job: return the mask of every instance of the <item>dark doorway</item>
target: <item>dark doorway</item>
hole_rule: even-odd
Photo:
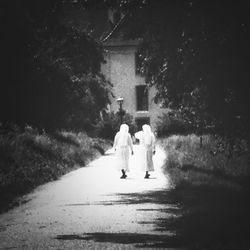
[[[140,86],[136,86],[136,107],[137,111],[148,111],[148,90],[146,86],[147,85],[138,85]]]

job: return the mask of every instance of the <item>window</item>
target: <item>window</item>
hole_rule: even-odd
[[[147,86],[143,85],[138,85],[140,86],[136,86],[136,107],[137,111],[148,111],[148,91]]]
[[[136,52],[135,55],[134,59],[135,61],[135,74],[138,75],[144,76],[146,71],[144,70],[148,70],[146,68],[142,67],[143,63],[143,58],[142,53],[140,50]]]
[[[136,52],[135,55],[135,72],[136,74],[140,74],[141,73],[140,70],[140,62],[141,64],[140,59],[139,52]]]

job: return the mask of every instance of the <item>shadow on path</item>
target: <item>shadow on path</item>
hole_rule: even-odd
[[[138,222],[144,224],[153,224],[155,231],[151,234],[123,233],[106,233],[98,232],[80,235],[58,235],[55,239],[62,240],[71,240],[75,239],[84,240],[92,240],[98,242],[108,242],[124,244],[132,244],[136,247],[153,248],[175,248],[196,249],[250,249],[250,241],[249,237],[250,227],[250,214],[249,193],[230,190],[231,189],[203,186],[196,187],[184,186],[171,190],[163,190],[129,194],[118,194],[119,200],[112,202],[112,205],[128,205],[141,204],[137,210],[149,213],[148,219]],[[159,208],[153,209],[144,208],[143,204],[150,204],[148,203],[159,204]],[[153,210],[159,212],[160,216],[156,219],[150,219],[150,213]]]
[[[152,248],[153,247],[178,247],[177,241],[172,238],[168,236],[158,235],[152,234],[148,234],[126,233],[89,233],[91,234],[77,235],[59,235],[55,238],[61,240],[93,240],[96,242],[107,242],[111,243],[128,244],[135,244],[134,246],[139,248],[144,247],[142,248],[148,247]]]

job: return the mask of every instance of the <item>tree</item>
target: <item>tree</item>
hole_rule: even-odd
[[[112,140],[114,139],[116,133],[119,131],[120,127],[121,124],[119,111],[115,113],[114,112],[106,113],[105,112],[103,116],[100,120],[96,127],[96,131],[98,136]],[[133,116],[123,110],[124,114],[123,119],[123,123],[127,123],[125,124],[129,125],[129,133],[133,135],[135,135],[134,134],[138,128],[136,130],[136,126],[134,122]]]
[[[118,8],[126,14],[126,19],[120,27],[120,37],[131,38],[143,38],[139,52],[140,64],[140,71],[145,76],[147,84],[156,86],[158,92],[155,98],[155,102],[162,102],[165,106],[182,113],[185,118],[192,122],[201,134],[208,128],[214,127],[214,132],[222,135],[230,140],[234,138],[244,138],[250,141],[250,116],[248,110],[250,102],[248,95],[249,70],[247,66],[250,58],[249,47],[249,27],[248,8],[245,1],[232,2],[195,0],[171,0],[167,1],[147,0],[136,1],[127,0],[123,1],[112,1]]]
[[[73,22],[73,17],[67,14],[65,10],[65,1],[59,0],[31,1],[17,0],[15,1],[1,3],[1,9],[2,25],[4,22],[2,44],[4,65],[2,77],[4,83],[1,89],[1,121],[14,121],[20,124],[31,123],[43,128],[53,128],[64,127],[91,129],[100,117],[100,112],[104,111],[109,101],[108,97],[110,89],[110,85],[100,73],[100,64],[104,62],[101,47],[90,34],[87,23],[79,24]]]

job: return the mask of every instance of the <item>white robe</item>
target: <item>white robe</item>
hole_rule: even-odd
[[[129,160],[130,150],[133,151],[132,140],[131,136],[128,132],[125,139],[125,143],[124,140],[123,135],[121,135],[121,132],[118,132],[115,137],[114,142],[113,148],[116,150],[116,160],[115,162],[116,166],[119,170],[124,169],[125,171],[129,171]]]
[[[140,131],[136,133],[135,132],[135,136],[140,142],[140,148],[139,152],[140,156],[141,168],[143,171],[154,171],[153,156],[153,151],[155,151],[155,137],[153,133],[151,131],[149,135],[150,139],[148,143],[146,143],[146,136],[144,131]]]

